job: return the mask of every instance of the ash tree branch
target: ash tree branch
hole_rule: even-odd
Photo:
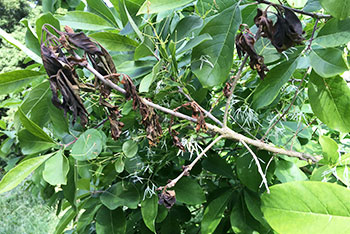
[[[291,151],[286,150],[281,148],[277,148],[276,146],[264,143],[258,140],[254,140],[238,133],[226,127],[220,127],[207,123],[208,129],[220,134],[222,138],[232,139],[238,141],[242,140],[248,144],[252,145],[260,149],[268,151],[274,153],[286,155],[290,157],[295,157],[306,161],[310,161],[314,163],[318,162],[322,158],[319,156],[313,156],[297,152]],[[141,98],[142,102],[147,105],[165,113],[193,122],[197,122],[197,119],[191,117],[183,114],[161,106],[145,99]],[[91,66],[87,63],[85,63],[85,67],[95,75],[102,82],[113,89],[125,95],[126,93],[125,89],[120,87],[109,80],[105,79],[103,75],[102,75]],[[77,55],[73,55],[78,59],[82,59]]]
[[[275,5],[283,7],[283,8],[291,10],[297,13],[305,15],[318,19],[329,19],[333,17],[330,15],[326,15],[318,13],[306,12],[305,11],[293,8],[278,4],[273,3],[269,1],[263,0],[256,0],[258,3],[270,5]]]

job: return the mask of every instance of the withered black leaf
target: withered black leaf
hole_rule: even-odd
[[[101,98],[100,99],[100,104],[106,107],[107,111],[106,111],[110,125],[111,131],[111,135],[114,140],[117,140],[120,136],[122,132],[122,128],[124,127],[124,123],[118,120],[122,117],[118,108],[118,107],[113,105]]]
[[[175,191],[171,190],[167,191],[168,190],[163,190],[162,193],[158,195],[159,199],[158,203],[161,205],[163,205],[167,208],[169,209],[175,204],[176,200],[175,195]]]
[[[67,33],[66,34],[69,42],[73,44],[75,46],[82,49],[87,53],[96,55],[94,54],[102,55],[102,51],[101,50],[97,45],[97,44],[90,40],[90,38],[86,36],[84,32],[74,33],[74,31],[72,29],[67,26],[66,25],[65,29]]]

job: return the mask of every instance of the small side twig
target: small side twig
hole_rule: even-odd
[[[309,40],[308,46],[307,47],[304,52],[306,52],[311,50],[311,46],[314,39],[315,33],[317,29],[317,24],[318,26],[319,19],[317,18],[315,22],[311,37]]]
[[[258,171],[262,178],[262,182],[264,183],[267,193],[269,194],[270,192],[266,178],[266,177],[261,167],[259,160],[255,154],[247,144],[242,140],[240,142],[243,144],[250,153],[255,161],[255,162],[257,166]]]
[[[206,153],[208,151],[219,141],[224,137],[221,135],[218,137],[209,144],[195,159],[192,163],[187,166],[184,167],[184,169],[181,174],[174,179],[169,182],[168,184],[163,187],[158,188],[158,190],[165,190],[169,188],[174,187],[176,184],[183,176],[188,175],[189,175],[189,173],[195,165]]]

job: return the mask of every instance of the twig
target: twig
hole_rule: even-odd
[[[319,19],[317,18],[315,22],[315,23],[312,33],[310,40],[309,38],[309,43],[307,47],[304,52],[306,52],[310,50],[311,50],[311,46],[314,39],[315,33],[317,29],[317,24],[318,26]]]
[[[263,0],[255,0],[259,3],[271,5],[277,5],[282,7],[286,9],[288,9],[300,14],[307,15],[314,18],[319,19],[323,19],[321,18],[328,19],[333,17],[330,15],[326,15],[318,13],[305,12],[305,11],[288,7],[283,5],[273,3],[269,1]]]
[[[297,97],[300,91],[300,89],[308,73],[311,72],[311,66],[305,74],[299,85],[291,102],[287,109],[283,112],[281,116],[272,124],[261,139],[261,141],[265,141],[264,140],[268,135],[269,133],[280,121],[289,111],[293,105],[296,100]]]
[[[217,126],[207,123],[208,129],[220,134],[223,137],[229,139],[233,139],[238,141],[242,140],[249,144],[261,149],[269,151],[275,153],[286,155],[290,157],[296,157],[302,160],[308,161],[317,162],[323,157],[317,155],[316,157],[306,154],[292,151],[288,151],[262,142],[258,140],[254,140],[250,138],[244,136],[226,127],[221,128]],[[180,118],[193,122],[197,122],[197,119],[191,117],[186,115],[169,109],[156,104],[141,97],[142,102],[147,105],[163,112],[174,116]],[[90,65],[86,63],[84,66],[95,75],[99,79],[105,84],[110,87],[125,95],[126,91],[122,88],[110,81],[105,79],[103,75],[98,72]],[[75,54],[75,58],[81,59],[79,56]]]
[[[185,167],[181,174],[176,177],[175,179],[171,180],[168,184],[163,187],[160,187],[159,190],[162,189],[167,189],[175,186],[176,184],[183,176],[188,175],[191,170],[195,165],[205,154],[208,151],[219,141],[224,137],[221,135],[218,137],[209,144],[196,158],[192,163]]]
[[[254,159],[257,166],[258,171],[262,178],[262,182],[264,183],[267,193],[269,194],[270,192],[267,182],[266,177],[262,169],[259,161],[256,155],[255,154],[247,144],[242,140],[240,142],[245,146],[250,153]]]
[[[247,54],[246,54],[238,71],[236,75],[232,84],[232,86],[230,90],[229,96],[227,100],[225,110],[223,122],[223,126],[225,127],[227,126],[228,114],[231,102],[233,95],[233,93],[238,82],[238,81],[241,77],[242,71],[245,65],[249,55]]]

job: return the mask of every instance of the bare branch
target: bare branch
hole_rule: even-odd
[[[163,187],[160,187],[159,190],[163,189],[167,189],[175,186],[178,181],[184,176],[186,175],[187,176],[191,170],[195,165],[205,154],[208,151],[219,141],[224,137],[221,135],[218,137],[207,146],[196,158],[192,163],[187,166],[185,166],[183,172],[178,176],[174,179],[169,182],[168,184]]]
[[[307,47],[304,52],[306,52],[310,50],[311,50],[311,46],[314,39],[315,33],[317,29],[317,24],[318,26],[319,19],[317,18],[315,22],[311,37],[309,40],[309,43]]]
[[[258,171],[262,178],[262,182],[264,183],[267,193],[269,194],[270,192],[267,182],[266,177],[262,169],[259,161],[256,155],[255,154],[246,143],[242,140],[240,142],[245,146],[252,156],[255,161],[255,162],[257,166]]]
[[[305,11],[288,7],[283,5],[273,3],[269,1],[263,0],[255,0],[259,3],[271,5],[277,5],[283,7],[283,8],[291,10],[297,13],[305,15],[318,19],[323,19],[321,18],[328,19],[333,17],[330,15],[326,15],[318,13],[305,12]]]

